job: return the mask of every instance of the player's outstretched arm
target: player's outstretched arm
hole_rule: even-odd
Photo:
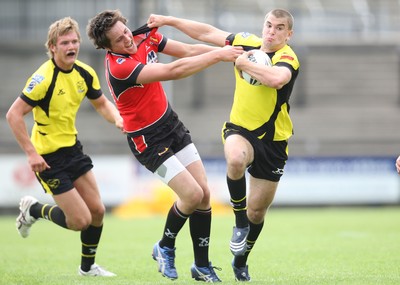
[[[137,83],[145,84],[153,82],[162,81],[181,79],[196,73],[210,66],[219,62],[234,62],[239,55],[243,53],[243,49],[241,47],[225,46],[225,47],[213,49],[212,51],[191,57],[184,57],[167,64],[160,63],[146,64],[139,74],[137,79]]]
[[[208,24],[186,19],[169,16],[165,16],[161,15],[151,14],[148,19],[147,23],[150,28],[165,26],[170,26],[176,28],[190,37],[197,40],[208,43],[223,47],[225,45],[225,41],[227,37],[230,33],[219,29],[213,26]]]

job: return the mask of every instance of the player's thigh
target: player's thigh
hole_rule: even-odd
[[[190,143],[181,150],[174,155],[178,160],[189,172],[201,187],[206,190],[208,189],[205,169],[198,151],[196,147],[193,143]]]
[[[203,164],[201,160],[199,160],[192,163],[186,167],[186,168],[200,186],[203,192],[203,199],[201,204],[201,209],[209,208],[210,198],[210,189],[208,183],[205,169]]]
[[[189,171],[185,169],[182,171],[169,181],[168,186],[176,193],[179,198],[177,202],[178,207],[182,212],[186,214],[190,214],[200,206],[204,196],[202,188],[200,186]]]

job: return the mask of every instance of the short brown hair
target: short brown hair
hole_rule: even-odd
[[[93,43],[96,48],[99,49],[111,48],[111,44],[109,39],[107,38],[106,34],[115,24],[115,23],[119,21],[126,25],[127,20],[122,14],[119,10],[105,10],[94,17],[90,19],[86,29],[87,34],[89,38]]]
[[[52,45],[56,45],[58,37],[62,36],[69,33],[71,31],[76,33],[78,37],[79,41],[81,41],[81,40],[78,23],[73,19],[70,17],[66,17],[59,20],[58,20],[51,24],[48,30],[48,36],[45,45],[47,49],[47,53],[50,58],[53,58],[53,53],[50,49],[51,44]]]
[[[286,18],[288,22],[288,28],[289,30],[293,30],[294,22],[294,18],[291,13],[286,10],[282,9],[274,9],[267,13],[265,17],[265,21],[267,19],[269,15],[272,15],[276,17],[277,18]]]

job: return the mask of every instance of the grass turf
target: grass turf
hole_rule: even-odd
[[[400,284],[400,207],[375,207],[367,208],[270,208],[264,229],[249,258],[249,272],[252,278],[251,284],[374,284]],[[39,221],[32,227],[31,234],[27,239],[21,238],[15,230],[15,216],[0,216],[0,284],[85,284],[172,284],[189,284],[198,283],[191,279],[189,270],[193,260],[193,255],[187,223],[177,239],[177,254],[176,263],[179,279],[174,282],[160,276],[156,268],[156,262],[151,259],[151,251],[154,244],[161,236],[165,218],[161,216],[137,219],[122,219],[109,214],[106,218],[102,239],[97,255],[97,263],[116,273],[117,277],[109,278],[78,277],[77,271],[80,260],[80,248],[79,233],[60,228],[47,221]],[[228,248],[233,222],[233,215],[214,215],[213,220],[210,253],[212,264],[223,269],[216,272],[225,284],[235,284],[231,267],[232,256]]]

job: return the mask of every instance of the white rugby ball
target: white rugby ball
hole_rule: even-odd
[[[268,55],[264,52],[260,50],[257,49],[252,51],[253,52],[250,56],[249,54],[248,60],[252,62],[269,66],[272,66],[272,64],[271,60]],[[249,83],[249,84],[257,86],[261,85],[261,83],[257,80],[253,78],[247,73],[244,71],[242,71],[242,75],[243,79]]]

